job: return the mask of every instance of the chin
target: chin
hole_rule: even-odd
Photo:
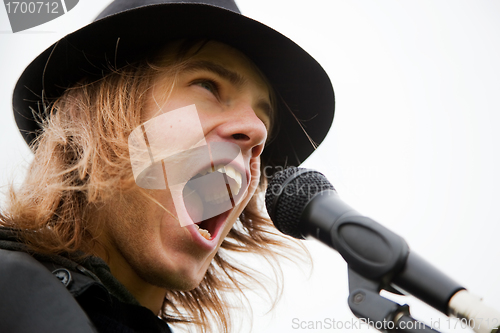
[[[191,267],[181,267],[176,269],[161,267],[154,269],[142,267],[137,267],[136,272],[139,277],[149,284],[168,290],[183,291],[189,291],[196,288],[200,284],[204,277],[211,261],[208,261],[207,267],[202,267],[201,269],[195,270],[196,265],[192,265]]]
[[[175,281],[175,283],[170,285],[170,287],[164,289],[179,291],[186,291],[184,292],[190,291],[194,289],[199,286],[203,279],[203,276],[202,278],[190,280],[186,279],[177,281]]]

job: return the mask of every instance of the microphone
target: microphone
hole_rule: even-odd
[[[378,282],[381,289],[385,289],[392,292],[399,290],[413,295],[446,315],[451,315],[469,320],[486,319],[483,315],[494,316],[488,328],[486,323],[476,332],[496,332],[491,325],[495,319],[500,320],[500,314],[479,302],[475,296],[471,295],[459,284],[438,270],[419,256],[410,250],[404,239],[373,220],[360,214],[341,200],[334,188],[324,175],[314,170],[292,167],[276,173],[267,188],[265,198],[266,207],[270,217],[277,229],[290,236],[300,239],[313,237],[339,252],[346,261],[350,269],[368,280]]]

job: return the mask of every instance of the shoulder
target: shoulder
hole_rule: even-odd
[[[57,278],[42,264],[28,254],[23,252],[0,249],[0,293],[2,297],[0,304],[0,331],[11,332],[48,332],[55,331],[85,333],[96,332],[93,326],[85,313],[63,283]]]
[[[71,264],[67,261],[47,261],[36,255],[36,259],[26,252],[0,249],[0,309],[0,332],[15,332],[22,333],[59,331],[64,332],[89,333],[98,332],[171,332],[169,326],[149,310],[139,305],[125,303],[119,300],[110,293],[95,274],[75,262]]]

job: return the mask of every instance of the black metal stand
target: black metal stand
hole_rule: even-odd
[[[318,192],[303,211],[299,225],[301,235],[305,237],[310,235],[338,251],[349,265],[349,306],[355,315],[382,332],[439,332],[410,317],[408,305],[402,306],[379,295],[380,290],[384,289],[390,292],[400,294],[393,286],[413,295],[448,316],[448,304],[451,297],[463,287],[442,273],[410,250],[405,240],[401,237],[370,218],[361,215],[341,200],[334,190]]]
[[[428,332],[440,333],[440,332],[411,317],[408,305],[401,305],[395,302],[382,297],[379,293],[381,289],[381,283],[367,279],[349,268],[349,288],[350,294],[348,300],[349,307],[354,314],[364,322],[384,333],[401,332],[421,333]],[[391,291],[400,294],[395,289]]]

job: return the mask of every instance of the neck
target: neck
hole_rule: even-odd
[[[148,283],[139,276],[135,272],[122,255],[113,248],[105,248],[100,247],[95,249],[95,254],[104,260],[108,265],[112,274],[135,298],[141,305],[151,310],[156,315],[160,313],[164,301],[166,290]]]

